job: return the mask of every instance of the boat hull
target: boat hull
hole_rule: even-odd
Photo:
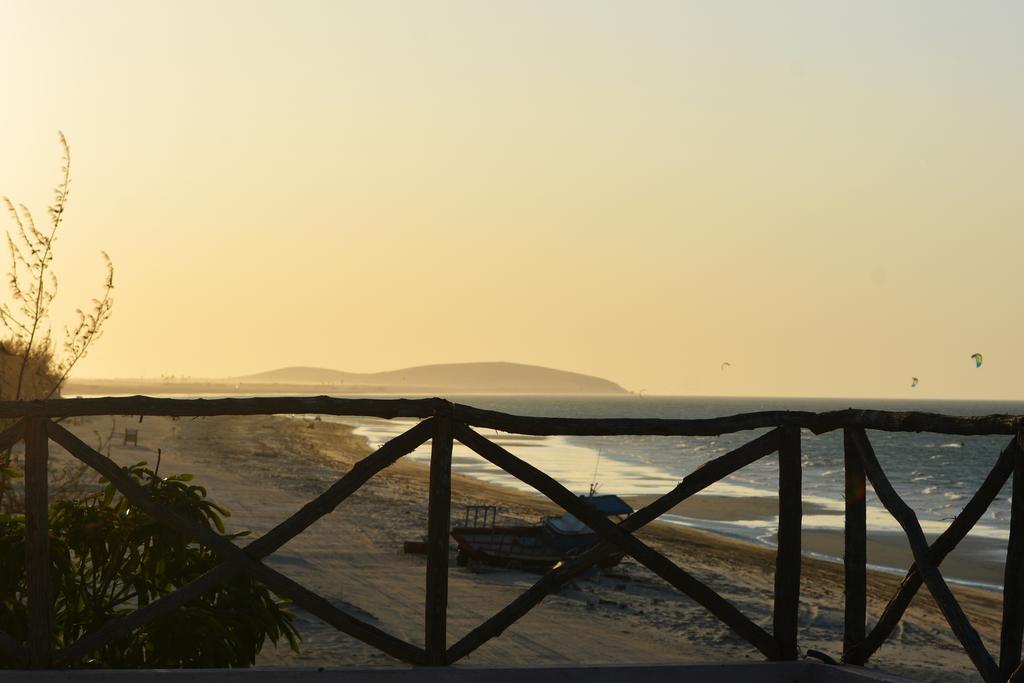
[[[546,571],[559,562],[580,553],[599,542],[598,535],[591,533],[566,535],[556,534],[542,526],[498,526],[485,528],[455,527],[450,531],[459,548],[459,561],[463,564],[470,560],[491,565],[535,571]],[[623,559],[623,552],[611,550],[597,564],[603,568],[614,566]]]

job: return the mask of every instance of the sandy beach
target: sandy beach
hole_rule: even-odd
[[[766,497],[746,497],[702,494],[686,500],[672,509],[670,513],[689,519],[714,522],[774,522],[778,512],[778,498]],[[992,552],[992,542],[968,536],[959,543],[956,548],[942,563],[943,574],[969,585],[1002,586],[1005,552]],[[869,529],[867,547],[869,564],[891,570],[909,568],[914,562],[904,533]],[[826,558],[841,558],[844,552],[844,536],[841,530],[804,528],[802,534],[802,548],[805,553]],[[827,511],[823,507],[804,500],[803,513],[808,516]],[[629,497],[631,504],[638,508],[654,500],[653,496]],[[934,540],[935,535],[928,536],[929,543]],[[766,540],[775,542],[771,534]]]
[[[229,527],[263,533],[324,490],[370,450],[366,442],[345,425],[285,417],[220,417],[201,419],[146,418],[142,424],[117,417],[114,432],[128,426],[139,428],[139,447],[123,446],[115,438],[110,453],[119,463],[156,462],[156,448],[162,449],[161,474],[189,472],[209,490],[210,498],[232,510]],[[628,557],[620,566],[601,575],[576,581],[463,661],[472,665],[506,664],[693,662],[760,659],[760,655],[703,609]],[[335,511],[271,556],[266,562],[344,608],[399,637],[422,645],[425,558],[402,554],[402,541],[421,539],[426,532],[427,470],[417,463],[402,461],[381,473]],[[677,525],[656,522],[638,535],[730,600],[755,621],[770,630],[774,558],[772,549]],[[920,680],[974,681],[980,678],[925,590],[921,592],[896,631],[868,665]],[[507,604],[538,578],[518,571],[455,567],[453,552],[449,594],[449,643]],[[802,567],[800,646],[840,657],[842,636],[842,566],[805,556]],[[297,623],[304,640],[299,654],[270,646],[262,653],[259,665],[398,665],[395,661],[297,610]],[[453,481],[453,518],[458,518],[465,503],[497,504],[500,521],[531,523],[556,509],[544,499],[457,475]],[[991,651],[997,651],[1000,615],[999,594],[981,589],[955,585],[954,592]],[[901,577],[873,571],[869,579],[869,615],[878,616]],[[711,496],[689,501],[681,514],[697,518],[728,519],[730,504]],[[907,566],[896,539],[873,539],[868,562]],[[828,555],[841,555],[841,534],[804,532],[806,549]],[[69,427],[89,443],[111,430],[110,417],[69,421]],[[972,564],[969,554],[947,560]],[[764,514],[765,501],[741,503],[759,506]]]

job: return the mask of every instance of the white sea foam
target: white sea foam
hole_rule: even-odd
[[[601,492],[625,495],[656,495],[665,493],[702,464],[757,436],[746,433],[713,438],[691,437],[533,437],[480,430],[485,435],[578,493],[585,493],[594,479],[595,464]],[[931,536],[944,531],[966,497],[980,482],[973,478],[977,472],[987,472],[993,461],[980,455],[1000,446],[977,447],[974,442],[941,442],[925,435],[877,434],[871,437],[888,476],[909,505],[917,511],[924,531]],[[803,500],[815,506],[802,519],[806,528],[841,530],[844,524],[842,439],[829,435],[803,438]],[[778,458],[772,454],[704,490],[707,495],[777,498]],[[493,483],[533,492],[527,486],[455,443],[453,469]],[[677,518],[665,520],[762,541],[774,534],[774,520],[727,522]],[[510,412],[572,416],[598,416],[598,409],[545,399],[532,403],[497,403],[481,406]],[[414,421],[355,420],[346,416],[338,420],[351,424],[376,447],[411,427]],[[972,533],[971,537],[1006,541],[1006,501],[998,501]],[[867,491],[869,529],[898,532],[900,527],[880,505],[869,484]],[[423,463],[429,459],[429,443],[410,456]],[[934,448],[931,455],[921,452],[919,448]],[[617,403],[612,415],[635,416],[618,412]],[[945,449],[963,449],[954,454]],[[713,404],[702,409],[712,412]]]

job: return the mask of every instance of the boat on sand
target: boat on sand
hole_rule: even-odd
[[[459,547],[457,562],[461,565],[477,562],[490,565],[534,571],[546,571],[559,562],[578,555],[599,542],[599,536],[581,521],[568,512],[560,516],[543,517],[537,525],[496,525],[496,509],[492,506],[467,506],[462,525],[453,527],[450,534]],[[606,495],[579,496],[607,517],[619,522],[633,512],[633,508],[618,496]],[[623,552],[610,548],[608,552],[597,564],[603,568],[615,566],[623,557]]]

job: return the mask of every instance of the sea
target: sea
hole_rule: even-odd
[[[569,436],[535,437],[483,430],[484,435],[555,478],[569,489],[585,495],[594,484],[600,492],[624,496],[657,495],[670,491],[681,479],[706,462],[747,442],[768,430],[754,430],[710,437],[614,436],[591,437]],[[708,418],[765,410],[798,410],[820,412],[848,408],[898,411],[915,410],[956,415],[1024,414],[1024,402],[943,401],[647,396],[537,396],[475,395],[446,397],[455,402],[518,415],[584,418]],[[869,431],[869,437],[893,487],[916,512],[926,534],[932,537],[944,531],[981,484],[1011,436],[963,436]],[[843,530],[843,448],[841,431],[817,435],[802,431],[802,494],[811,512],[803,516],[804,529]],[[741,497],[777,497],[778,459],[769,455],[706,489],[705,494]],[[723,521],[690,518],[668,513],[662,520],[770,545],[774,543],[777,518]],[[995,553],[1005,553],[1010,517],[1009,482],[968,536]],[[453,455],[453,470],[488,482],[532,492],[530,488],[457,443]],[[375,447],[408,429],[414,421],[343,417],[335,419],[350,424]],[[868,486],[868,532],[899,532],[899,526],[878,501]],[[416,461],[429,462],[429,443],[409,456]]]

